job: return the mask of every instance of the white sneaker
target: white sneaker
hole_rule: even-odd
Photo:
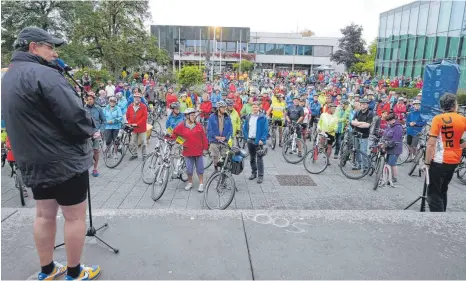
[[[189,191],[192,187],[192,183],[188,183],[186,187],[185,188],[186,191]]]
[[[203,192],[204,191],[204,187],[203,186],[205,185],[201,184],[200,183],[198,190],[198,192]]]

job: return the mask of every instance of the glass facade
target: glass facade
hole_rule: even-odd
[[[248,43],[248,53],[255,54],[278,55],[286,55],[290,56],[294,55],[303,56],[328,57],[332,54],[333,50],[333,46],[304,45],[284,44],[262,43]]]
[[[446,59],[454,61],[459,64],[461,69],[460,88],[466,88],[466,1],[438,1],[419,1],[391,10],[380,15],[379,28],[379,34],[377,40],[376,69],[376,75],[391,76],[422,77],[425,65],[441,59]]]

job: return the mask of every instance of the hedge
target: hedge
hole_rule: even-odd
[[[390,91],[394,91],[397,93],[401,94],[405,92],[406,93],[408,98],[414,98],[419,94],[420,90],[421,89],[413,88],[387,88],[386,91],[387,95]]]

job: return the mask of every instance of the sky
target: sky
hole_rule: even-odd
[[[149,0],[152,17],[152,24],[167,25],[212,26],[249,27],[252,32],[296,32],[297,30],[310,29],[319,37],[341,37],[340,29],[352,23],[364,26],[363,37],[368,44],[377,37],[379,21],[379,14],[394,8],[413,2],[412,0],[297,0],[290,1],[236,0],[231,1],[199,0],[192,1],[186,0]]]

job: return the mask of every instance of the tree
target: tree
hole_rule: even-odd
[[[178,82],[187,87],[194,86],[201,83],[203,80],[203,74],[202,69],[197,66],[184,66],[178,74]]]
[[[143,24],[150,19],[148,1],[101,1],[93,3],[87,9],[86,16],[76,24],[75,32],[72,39],[83,42],[89,55],[94,58],[99,60],[103,65],[117,76],[120,71],[123,67],[137,67],[147,62],[156,62],[162,65],[168,64],[170,60],[165,50],[157,49],[156,38],[147,34]]]
[[[246,60],[242,60],[241,63],[235,63],[233,64],[233,68],[235,71],[239,71],[241,69],[242,72],[248,72],[254,69],[254,63],[250,61]]]
[[[372,74],[373,75],[374,74],[375,66],[375,61],[377,49],[377,40],[374,40],[369,46],[368,54],[355,54],[355,56],[359,61],[351,66],[350,71],[353,72],[359,73],[364,72],[368,72]]]
[[[78,15],[75,12],[75,8],[80,1],[2,1],[2,11],[1,22],[2,30],[1,34],[2,38],[1,49],[2,59],[1,63],[3,67],[8,66],[14,49],[13,45],[16,37],[23,28],[30,26],[34,26],[39,27],[59,37],[65,38],[70,33],[74,21]]]
[[[300,32],[303,37],[310,37],[315,35],[315,33],[309,29],[305,29]]]
[[[353,22],[351,25],[347,26],[341,30],[343,37],[339,41],[339,50],[332,54],[331,59],[339,64],[343,64],[349,69],[355,63],[359,62],[359,59],[354,55],[359,54],[365,54],[367,53],[364,46],[365,42],[362,38],[362,33],[363,29],[362,26],[356,25]]]

